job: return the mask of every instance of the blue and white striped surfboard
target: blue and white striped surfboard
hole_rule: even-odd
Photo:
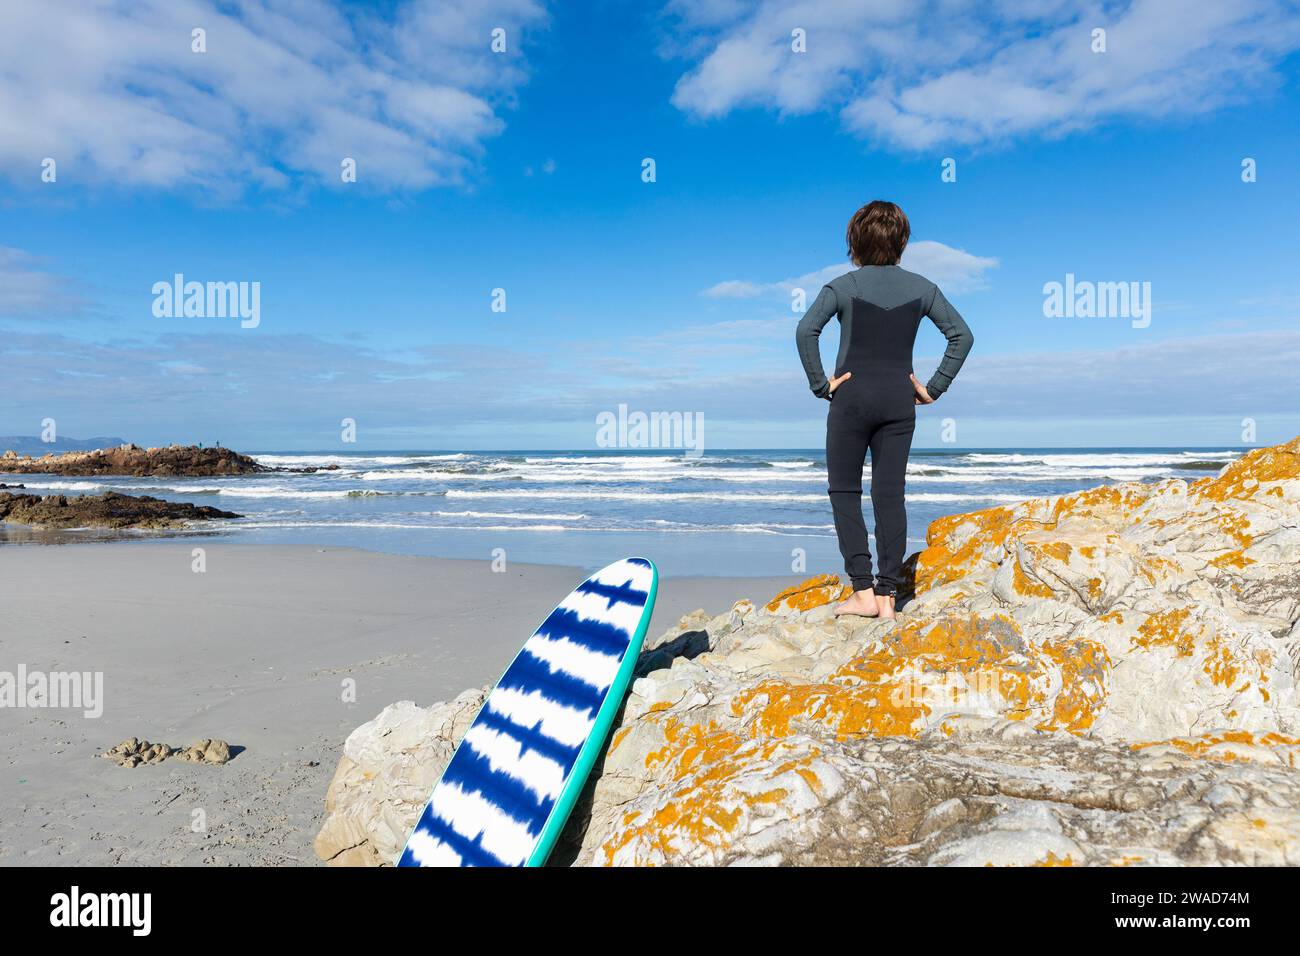
[[[434,788],[397,864],[401,866],[540,866],[546,861],[600,752],[632,678],[657,595],[657,570],[649,559],[632,557],[602,568],[572,591],[528,639],[487,698]]]

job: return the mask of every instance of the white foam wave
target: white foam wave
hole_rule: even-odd
[[[466,453],[448,453],[411,456],[287,455],[253,455],[255,460],[270,467],[323,467],[331,465],[362,467],[409,464],[427,461],[442,461],[464,459],[471,456]]]

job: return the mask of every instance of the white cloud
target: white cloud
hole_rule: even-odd
[[[901,264],[903,268],[922,274],[948,292],[959,293],[979,290],[987,285],[986,272],[998,266],[998,259],[978,256],[933,240],[916,240],[907,245]],[[793,289],[803,289],[811,296],[824,285],[854,268],[846,263],[835,263],[816,271],[782,281],[761,283],[747,280],[724,280],[702,291],[704,297],[720,299],[745,299],[765,297],[788,296]]]
[[[339,185],[341,160],[356,159],[358,185],[383,191],[423,188],[462,181],[486,139],[502,129],[497,107],[508,106],[525,77],[520,50],[521,31],[546,21],[537,0],[405,0],[387,20],[366,7],[339,8],[325,0],[248,0],[219,4],[213,0],[139,0],[54,6],[43,0],[9,0],[0,39],[0,160],[9,176],[37,183],[43,157],[56,159],[60,183],[94,181],[153,187],[197,186],[227,192],[248,183],[279,187],[301,177]],[[490,52],[491,29],[506,28],[508,53]],[[207,52],[191,51],[191,31],[205,29]]]
[[[1244,417],[1262,417],[1300,410],[1300,388],[1292,371],[1300,361],[1300,331],[1268,330],[1164,340],[1135,331],[1133,345],[1109,348],[983,354],[977,344],[944,401],[967,414],[991,418],[1106,418],[1154,414],[1175,416],[1212,415],[1239,421]],[[934,367],[939,357],[917,357],[917,369]]]
[[[743,280],[726,280],[702,291],[702,295],[709,298],[730,298],[741,299],[758,297],[768,292],[775,291],[777,284],[764,284]]]
[[[902,268],[922,274],[949,293],[960,293],[973,291],[987,287],[986,273],[999,265],[999,259],[978,256],[933,240],[920,240],[908,243],[901,261]]]
[[[1239,102],[1278,82],[1276,67],[1300,45],[1300,21],[1288,0],[1244,0],[1232,3],[1189,3],[1184,0],[1138,0],[1110,3],[1081,0],[946,0],[938,5],[889,0],[829,0],[814,5],[792,0],[755,0],[749,3],[708,3],[699,15],[684,3],[668,7],[678,29],[670,54],[695,61],[674,89],[673,103],[700,118],[721,116],[739,107],[763,107],[789,115],[834,108],[851,130],[910,148],[980,143],[1027,134],[1057,135],[1117,118],[1192,116]],[[807,31],[807,53],[792,53],[789,36],[796,27]],[[1107,29],[1107,53],[1093,53],[1091,32],[1096,26]]]
[[[300,335],[221,333],[164,335],[91,342],[51,333],[7,330],[0,337],[0,374],[9,402],[0,408],[0,434],[23,434],[48,414],[69,434],[119,434],[138,441],[221,439],[248,447],[319,447],[342,416],[356,417],[372,436],[409,430],[430,439],[453,430],[475,442],[504,428],[516,448],[544,424],[557,423],[571,441],[589,435],[593,413],[620,401],[641,409],[702,410],[710,421],[751,423],[754,427],[809,422],[801,444],[816,445],[821,434],[813,423],[826,409],[809,396],[792,340],[794,317],[769,330],[766,324],[688,329],[666,334],[651,351],[638,351],[641,339],[625,337],[621,349],[577,339],[547,354],[440,342],[404,355]],[[1008,354],[976,348],[938,410],[941,415],[959,415],[964,422],[1032,421],[1037,423],[1126,422],[1136,418],[1208,418],[1231,425],[1246,417],[1284,421],[1300,410],[1300,385],[1292,371],[1300,361],[1300,331],[1264,331],[1170,341],[1135,334],[1132,347]],[[917,355],[917,376],[927,378],[939,357]],[[597,347],[602,376],[590,378]],[[503,376],[520,388],[500,389]]]
[[[88,310],[88,304],[69,279],[45,270],[39,260],[23,250],[0,246],[0,317],[15,318],[64,317],[82,315]]]
[[[851,267],[844,263],[836,263],[804,275],[779,281],[762,283],[745,280],[726,280],[704,290],[700,293],[707,298],[726,298],[741,299],[768,296],[787,295],[796,288],[814,293],[827,283],[838,276],[850,271]]]

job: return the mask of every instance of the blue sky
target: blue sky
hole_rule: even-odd
[[[809,293],[846,268],[843,230],[854,209],[874,197],[899,201],[914,223],[908,265],[936,280],[976,332],[976,347],[951,392],[919,418],[917,445],[940,446],[940,420],[954,420],[958,446],[1239,445],[1247,418],[1263,444],[1300,433],[1300,285],[1296,277],[1300,17],[1291,3],[856,2],[542,3],[531,0],[330,4],[316,0],[51,4],[19,1],[7,7],[0,106],[0,434],[37,434],[48,416],[65,436],[118,435],[143,444],[203,441],[254,449],[335,449],[344,417],[357,420],[357,448],[592,448],[597,414],[618,408],[704,413],[708,447],[819,447],[826,407],[809,395],[793,344],[792,287]],[[1070,273],[1082,280],[1151,283],[1151,325],[1136,329],[1128,318],[1045,318],[1043,286]],[[231,318],[155,317],[152,286],[180,272],[189,280],[260,283],[260,325],[247,329]],[[944,341],[927,322],[917,346],[917,375],[927,379]],[[340,182],[341,158],[357,159],[357,182]],[[206,52],[191,50],[193,27],[206,29]],[[940,180],[944,159],[956,160],[956,183]],[[793,29],[806,31],[806,53],[790,49]],[[44,158],[56,160],[56,182],[41,181]],[[506,52],[489,49],[496,27],[505,29]],[[645,157],[656,161],[656,182],[641,181]],[[1242,182],[1244,158],[1256,161],[1257,181]],[[1106,52],[1093,52],[1095,27],[1105,28]],[[505,289],[506,312],[491,310],[496,288]]]

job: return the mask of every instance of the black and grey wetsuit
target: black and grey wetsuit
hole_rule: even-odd
[[[879,571],[874,580],[875,594],[894,595],[897,591],[906,544],[905,475],[915,421],[912,350],[922,316],[928,316],[949,340],[944,358],[926,386],[934,399],[948,389],[973,345],[973,336],[963,319],[931,281],[895,266],[865,266],[826,284],[797,327],[797,346],[813,393],[832,400],[827,420],[826,455],[830,496],[840,549],[854,590],[873,588],[872,562],[861,504],[863,467],[868,448],[871,453],[871,495],[875,518]],[[822,328],[837,314],[842,325],[835,377],[850,371],[853,375],[831,394],[817,343]]]

